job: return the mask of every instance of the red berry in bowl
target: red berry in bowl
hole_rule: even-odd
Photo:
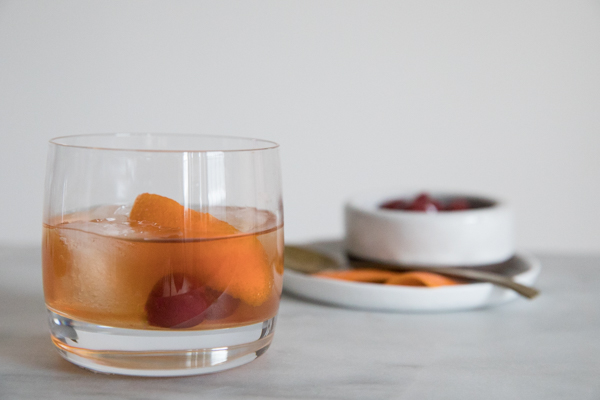
[[[440,203],[432,198],[426,193],[422,193],[410,204],[407,210],[413,211],[432,212],[436,212],[442,209],[442,207]]]
[[[443,201],[433,198],[427,193],[422,193],[412,200],[398,199],[390,200],[380,205],[380,208],[395,210],[402,210],[424,212],[453,211],[466,210],[478,207],[470,202],[465,198],[456,198],[448,200],[444,199]]]
[[[407,201],[400,199],[396,200],[389,201],[381,205],[380,207],[386,209],[391,209],[402,210],[406,209],[410,205]]]

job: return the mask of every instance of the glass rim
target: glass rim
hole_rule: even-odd
[[[116,132],[112,133],[98,133],[67,135],[50,138],[48,142],[53,145],[70,148],[76,148],[93,150],[142,152],[153,153],[184,153],[188,152],[193,153],[226,152],[241,152],[270,150],[277,149],[280,145],[277,143],[269,140],[246,137],[223,135],[216,135],[189,133],[144,132]],[[183,137],[213,139],[235,140],[248,141],[248,146],[243,148],[229,149],[218,148],[218,147],[207,149],[196,149],[192,146],[188,149],[150,149],[138,148],[134,146],[128,147],[114,147],[87,145],[68,143],[68,139],[91,137],[99,138],[106,137],[112,137],[116,138],[121,137],[162,137],[166,138],[173,137]],[[251,142],[256,142],[255,146],[250,145]]]

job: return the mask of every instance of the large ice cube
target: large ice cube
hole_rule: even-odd
[[[271,212],[264,210],[259,210],[255,208],[245,207],[215,207],[210,209],[210,212],[213,216],[226,222],[233,226],[241,232],[250,233],[262,232],[263,231],[274,228],[276,224],[276,216]]]

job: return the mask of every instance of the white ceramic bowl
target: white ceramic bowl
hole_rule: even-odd
[[[420,193],[414,192],[378,194],[370,193],[356,196],[348,201],[345,208],[346,235],[345,242],[346,251],[351,255],[362,258],[412,265],[451,266],[474,266],[504,262],[515,254],[513,213],[510,207],[502,200],[476,195],[432,192],[431,196],[438,199],[453,198],[465,198],[487,205],[483,207],[459,211],[441,211],[432,213],[400,210],[381,209],[381,204],[394,199],[412,199]]]

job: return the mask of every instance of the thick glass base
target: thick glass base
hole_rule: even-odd
[[[232,328],[202,331],[172,331],[125,329],[101,326],[73,320],[49,311],[49,323],[53,342],[62,356],[69,361],[81,367],[102,373],[141,376],[179,376],[211,373],[236,367],[250,362],[265,352],[272,341],[275,323],[275,317],[263,322],[236,328]]]

